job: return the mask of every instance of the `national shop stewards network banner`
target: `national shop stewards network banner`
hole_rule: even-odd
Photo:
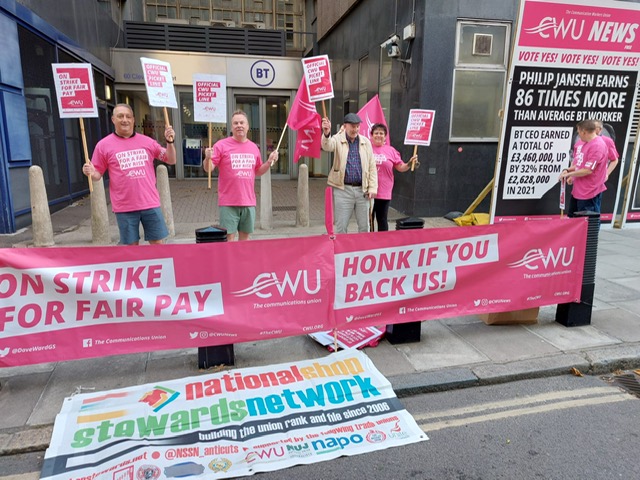
[[[219,345],[323,332],[465,315],[509,311],[575,301],[580,297],[588,220],[582,218],[480,226],[386,232],[225,243],[124,247],[0,249],[0,367],[160,350]]]
[[[231,478],[284,468],[298,464],[307,464],[429,440],[396,397],[388,381],[361,351],[348,350],[320,359],[225,372],[98,393],[76,395],[66,399],[56,419],[50,445],[45,455],[41,479],[54,480],[125,480],[192,477],[207,478]]]

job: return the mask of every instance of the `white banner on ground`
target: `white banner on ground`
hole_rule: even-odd
[[[97,480],[162,478],[202,475],[213,478],[229,478],[276,470],[299,464],[309,464],[347,455],[354,455],[429,440],[396,397],[389,382],[373,365],[367,356],[356,350],[345,350],[320,359],[293,362],[271,366],[242,369],[97,393],[75,395],[66,399],[56,419],[50,445],[45,455],[41,479],[54,480]]]

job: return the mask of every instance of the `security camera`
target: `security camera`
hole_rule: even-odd
[[[396,58],[400,56],[400,50],[397,44],[393,43],[392,43],[387,46],[387,51],[388,57],[392,58]]]
[[[381,48],[387,48],[392,44],[396,44],[396,47],[400,40],[400,38],[396,35],[395,34],[382,43],[380,45]]]

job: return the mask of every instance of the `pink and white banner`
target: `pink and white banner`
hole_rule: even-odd
[[[4,367],[139,352],[218,345],[346,329],[351,329],[464,315],[500,312],[575,301],[580,298],[587,226],[586,218],[479,226],[389,232],[383,235],[369,233],[227,243],[126,247],[113,247],[0,249],[0,367]]]
[[[97,393],[81,394],[65,399],[62,410],[56,418],[50,445],[46,452],[41,475],[42,480],[121,480],[195,477],[212,479],[233,478],[281,469],[300,464],[310,464],[429,440],[397,398],[389,382],[362,352],[349,350],[318,359],[218,373]]]
[[[415,109],[411,109],[409,115],[404,143],[407,145],[420,145],[429,146],[430,144],[431,137],[435,112],[434,110]]]
[[[321,56],[312,57],[302,59],[305,82],[307,89],[309,101],[313,102],[321,100],[333,98],[334,94],[331,76],[329,59],[326,54]]]
[[[92,65],[88,64],[67,63],[65,64],[52,64],[53,73],[60,118],[74,118],[97,117],[98,113],[93,80]]]
[[[141,61],[149,103],[151,106],[177,108],[177,102],[175,94],[170,64],[159,60],[141,57]]]
[[[226,75],[193,74],[194,120],[198,122],[226,123],[227,102],[226,91]]]

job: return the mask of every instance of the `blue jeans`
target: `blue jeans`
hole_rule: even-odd
[[[146,241],[157,241],[162,240],[167,237],[169,233],[160,207],[150,209],[130,212],[116,213],[116,217],[120,233],[120,245],[130,245],[135,244],[140,241],[139,227],[141,222],[142,224]]]
[[[568,217],[574,217],[575,212],[590,211],[600,213],[601,211],[601,206],[602,192],[592,198],[584,200],[578,199],[572,196],[570,202],[568,213]]]

